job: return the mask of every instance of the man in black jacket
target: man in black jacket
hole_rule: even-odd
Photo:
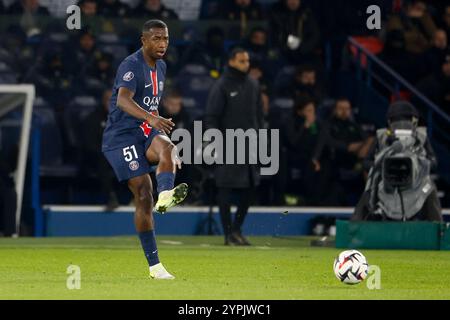
[[[304,6],[301,0],[281,0],[274,4],[269,13],[270,28],[272,36],[272,42],[282,50],[288,60],[292,63],[317,62],[314,57],[316,48],[319,46],[320,34],[320,30],[312,11]]]
[[[263,120],[260,89],[257,82],[247,75],[250,65],[248,52],[240,48],[234,48],[230,54],[227,68],[225,72],[216,82],[210,92],[208,99],[205,117],[206,127],[219,129],[224,134],[226,129],[261,129]],[[225,238],[225,245],[233,244],[240,245],[249,245],[248,241],[242,234],[241,229],[246,215],[254,197],[255,187],[259,184],[260,178],[257,166],[248,164],[223,164],[217,166],[215,170],[215,179],[218,190],[218,201]],[[230,198],[233,191],[237,192],[239,201],[235,219],[232,224],[230,209]]]
[[[320,133],[321,125],[316,116],[316,102],[312,97],[305,95],[300,95],[295,101],[294,112],[288,114],[284,122],[283,137],[286,143],[287,151],[288,178],[290,191],[304,198],[305,205],[318,205],[323,203],[325,196],[328,182],[325,181],[323,171],[319,172],[315,171],[311,160],[317,144]]]
[[[366,157],[372,144],[374,139],[366,134],[362,129],[360,125],[352,119],[352,107],[350,101],[346,98],[342,97],[337,99],[331,118],[324,122],[318,140],[317,145],[313,154],[313,164],[316,172],[324,169],[329,172],[330,188],[330,197],[328,200],[331,205],[349,206],[353,204],[348,195],[358,192],[363,184],[362,159]]]

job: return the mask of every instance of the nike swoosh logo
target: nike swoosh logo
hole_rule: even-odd
[[[152,252],[154,254],[158,251],[156,250]]]
[[[236,92],[231,92],[230,95],[232,97],[236,96],[238,94],[237,90]]]
[[[145,85],[145,88],[149,87],[153,84],[151,83],[147,85]]]

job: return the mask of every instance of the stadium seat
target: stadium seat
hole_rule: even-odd
[[[324,99],[317,107],[317,117],[321,120],[325,120],[329,118],[330,117],[333,110],[335,104],[335,100],[333,99]]]
[[[103,43],[115,44],[119,43],[119,36],[115,33],[102,33],[98,35],[97,40],[98,42]]]
[[[283,89],[287,87],[295,73],[295,66],[287,65],[289,66],[286,66],[282,67],[275,77],[273,85],[275,95],[276,94],[277,95],[281,93]]]
[[[74,92],[75,91],[79,94],[97,95],[102,92],[103,92],[103,90],[107,89],[106,84],[97,78],[89,76],[85,76],[84,78],[83,76],[83,81],[82,85],[79,86],[74,88]]]
[[[111,54],[116,62],[120,61],[128,55],[128,49],[126,45],[124,45],[118,35],[114,33],[102,33],[98,35],[97,40],[100,50],[106,53]]]
[[[62,32],[53,32],[55,33],[50,33],[48,36],[48,40],[52,42],[59,43],[65,43],[69,41],[70,40],[69,35],[68,33]]]
[[[7,62],[0,61],[0,83],[2,84],[6,84],[17,83],[19,76],[19,74],[12,70],[8,64]]]
[[[187,64],[180,70],[179,75],[207,75],[208,73],[208,71],[206,67],[202,65],[198,64]]]
[[[37,122],[33,123],[39,125],[41,137],[41,154],[40,163],[42,168],[47,169],[57,166],[62,165],[63,161],[62,144],[62,139],[60,129],[59,129],[55,114],[53,110],[42,98],[38,97],[36,100],[34,108],[34,119]],[[51,144],[47,142],[51,140]]]
[[[375,55],[380,53],[383,49],[384,45],[382,41],[378,38],[373,36],[365,37],[353,36],[352,38],[362,46],[368,50],[370,52]],[[362,53],[360,58],[361,64],[365,69],[367,65],[367,59],[366,54]],[[357,53],[357,49],[352,45],[350,45],[349,48],[352,55],[356,57]]]
[[[64,127],[66,131],[65,133],[68,138],[70,146],[74,148],[79,148],[80,139],[79,136],[83,129],[83,120],[92,112],[98,107],[99,103],[93,96],[76,96],[67,106],[64,110]]]
[[[272,107],[276,109],[289,109],[293,108],[294,104],[294,100],[290,98],[280,97],[276,98],[272,101]]]
[[[0,47],[0,72],[4,67],[4,65],[10,65],[14,63],[14,55],[7,50],[7,49]]]
[[[18,82],[18,77],[20,76],[16,73],[14,72],[0,72],[0,84],[13,84]]]
[[[281,128],[284,126],[283,123],[287,116],[291,114],[294,103],[293,99],[287,98],[283,98],[279,97],[274,99],[271,103],[269,114],[269,119],[271,128]]]
[[[215,80],[211,78],[206,68],[202,65],[190,64],[184,67],[179,73],[175,80],[175,87],[179,88],[183,97],[183,102],[186,109],[191,115],[194,118],[201,116],[205,111],[209,91]]]

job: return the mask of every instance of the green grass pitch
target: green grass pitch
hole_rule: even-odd
[[[250,237],[253,247],[224,247],[222,237],[193,236],[189,237],[169,236],[160,236],[158,240],[160,258],[168,270],[176,276],[174,281],[149,280],[146,261],[136,237],[84,238],[25,238],[0,240],[0,299],[223,299],[450,299],[450,252],[426,251],[397,251],[361,250],[370,263],[381,267],[381,290],[369,290],[364,282],[353,286],[342,284],[335,278],[332,268],[334,259],[340,249],[309,247],[310,238],[288,237],[284,238],[268,237]],[[81,267],[81,290],[69,290],[66,286],[67,276],[66,269],[71,264]]]

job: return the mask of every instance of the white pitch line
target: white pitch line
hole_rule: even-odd
[[[179,241],[166,240],[162,240],[160,241],[162,244],[177,245],[181,245],[184,243]]]

